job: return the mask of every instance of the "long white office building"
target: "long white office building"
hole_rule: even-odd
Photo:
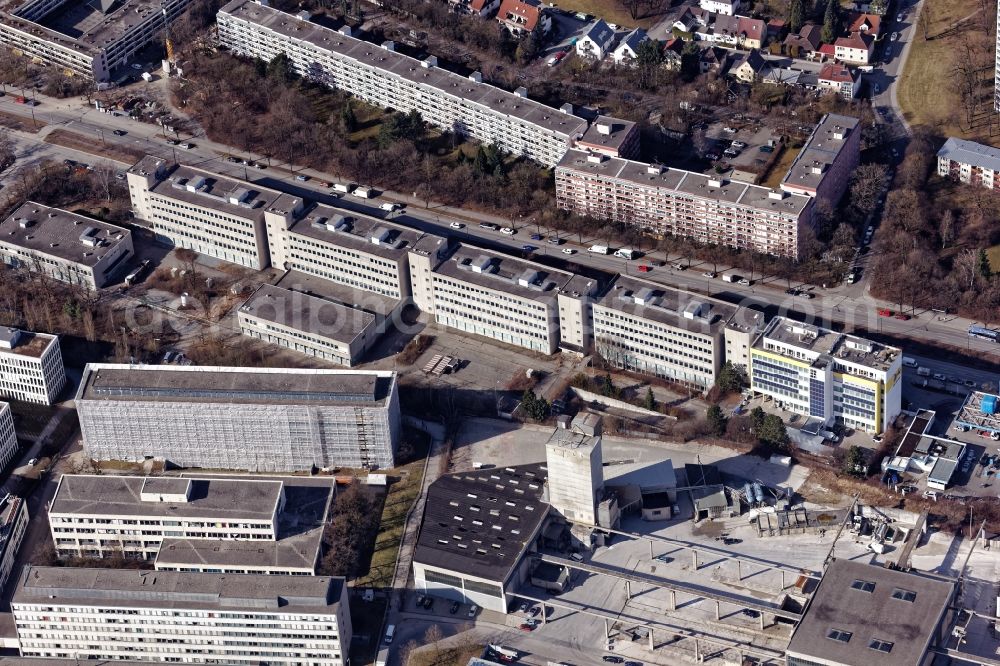
[[[5,589],[18,555],[18,551],[22,542],[29,518],[26,501],[22,498],[12,494],[7,494],[0,502],[0,589]]]
[[[841,333],[811,324],[804,324],[782,317],[775,317],[750,349],[751,388],[756,393],[771,396],[784,409],[816,419],[827,426],[837,422],[848,427],[874,433],[882,433],[901,411],[902,377],[902,350],[851,335]]]
[[[4,402],[0,402],[0,471],[4,470],[16,456],[19,450],[14,423],[13,414],[8,403]]]
[[[47,275],[53,279],[93,290],[102,288],[120,272],[127,261],[134,253],[131,231],[111,224],[56,208],[29,201],[23,204],[9,217],[0,223],[0,261],[13,268]]]
[[[126,0],[122,2],[103,0],[88,3],[81,0],[29,0],[6,11],[0,11],[0,45],[6,46],[37,61],[98,82],[107,82],[124,71],[130,58],[147,45],[162,38],[165,28],[183,12],[192,0]]]
[[[739,308],[722,302],[631,277],[619,276],[608,291],[592,305],[594,348],[605,360],[617,367],[652,375],[705,390],[714,384],[724,361],[727,323],[735,317]]]
[[[392,42],[377,45],[351,36],[349,27],[336,31],[311,22],[309,13],[289,14],[252,0],[233,0],[219,11],[217,18],[219,42],[236,54],[268,61],[282,53],[288,56],[298,74],[314,81],[343,90],[374,105],[403,112],[418,111],[427,122],[444,130],[468,136],[486,144],[495,143],[509,153],[526,156],[548,167],[556,165],[574,140],[586,131],[588,122],[572,114],[572,109],[558,110],[528,99],[524,89],[511,93],[482,82],[478,72],[467,78],[437,67],[434,56],[421,61],[396,52]]]
[[[430,310],[439,324],[520,347],[549,354],[559,350],[563,329],[581,340],[586,310],[584,302],[597,288],[596,282],[574,274],[473,246],[459,245],[451,256],[430,273],[431,285]]]
[[[28,332],[0,325],[0,397],[26,402],[49,405],[56,401],[66,382],[66,376],[58,336]]]
[[[146,156],[127,171],[126,176],[135,217],[148,223],[160,243],[190,250],[260,271],[270,265],[264,218],[265,212],[284,217],[296,214],[303,206],[300,198],[245,181],[235,179],[188,165],[177,164],[155,156]]]
[[[269,576],[61,567],[28,566],[21,571],[11,603],[21,656],[75,659],[113,659],[214,664],[312,666],[347,666],[348,656],[352,633],[346,582],[342,578]]]
[[[76,397],[85,454],[92,459],[138,461],[153,457],[181,467],[262,471],[291,471],[336,467],[392,467],[401,425],[396,373],[389,371],[372,371],[176,366],[133,366],[121,364],[87,364]]]

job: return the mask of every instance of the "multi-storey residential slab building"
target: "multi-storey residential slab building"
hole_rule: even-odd
[[[159,458],[178,466],[259,471],[289,471],[340,466],[355,467],[392,467],[400,428],[400,412],[395,372],[301,369],[87,364],[76,397],[85,453],[92,459],[141,461],[147,458]]]
[[[191,0],[127,0],[121,3],[105,0],[90,3],[79,0],[29,0],[8,11],[0,11],[0,43],[35,60],[99,82],[107,82],[123,70],[129,59],[150,43],[161,39],[165,28],[183,12]]]
[[[395,323],[401,323],[401,310],[407,302],[320,279],[297,271],[289,271],[276,285],[262,284],[237,311],[241,332],[246,336],[275,344],[315,357],[335,362],[350,367],[356,365],[387,329]]]
[[[299,577],[27,566],[20,575],[11,604],[22,656],[76,659],[134,659],[165,662],[286,665],[291,666],[346,666],[352,632],[346,583],[341,577]]]
[[[0,402],[0,472],[14,459],[18,451],[18,445],[13,418],[13,414],[8,403],[4,402]]]
[[[658,284],[620,275],[604,295],[592,305],[594,346],[598,354],[617,367],[653,375],[706,390],[714,384],[724,360],[726,325],[737,314],[737,307],[702,296],[665,287]]]
[[[425,257],[435,266],[448,246],[444,238],[392,223],[388,221],[322,205],[316,205],[300,211],[294,216],[266,212],[267,236],[272,262],[275,266],[298,271],[355,289],[403,301],[411,296],[409,256]]]
[[[570,342],[581,348],[585,327],[584,318],[589,315],[583,302],[598,288],[595,281],[560,270],[471,246],[459,245],[448,259],[440,264],[432,274],[432,312],[439,324],[551,355],[560,347],[562,329],[570,332]]]
[[[949,138],[937,154],[938,165],[937,174],[944,178],[952,178],[964,183],[976,185],[990,189],[1000,189],[1000,149],[961,139]]]
[[[858,118],[836,114],[826,114],[813,130],[799,154],[793,162],[781,183],[781,189],[792,194],[814,197],[828,205],[832,211],[848,187],[851,176],[860,161],[861,129]]]
[[[437,67],[434,56],[422,61],[395,52],[391,41],[380,46],[351,37],[349,27],[336,31],[311,22],[308,13],[292,15],[250,0],[233,0],[219,11],[217,19],[220,42],[235,54],[269,61],[279,54],[287,55],[298,74],[311,80],[343,90],[375,105],[404,112],[418,111],[426,122],[447,131],[470,137],[484,143],[495,143],[509,153],[526,156],[546,166],[555,166],[574,139],[587,129],[586,121],[572,114],[572,109],[558,110],[528,99],[524,89],[511,93],[483,83],[478,72],[467,78]]]
[[[270,265],[264,222],[265,210],[274,215],[292,216],[302,209],[302,200],[294,196],[190,166],[173,163],[157,157],[147,156],[131,167],[126,174],[135,217],[148,222],[157,239],[169,245],[193,250],[206,255],[255,269],[264,269]]]
[[[67,381],[58,337],[39,333],[32,333],[13,328],[0,326],[0,396],[15,400],[41,404],[53,404]]]
[[[123,228],[63,210],[28,201],[20,206],[14,213],[0,224],[0,261],[14,268],[45,274],[57,280],[91,289],[101,289],[119,272],[134,252],[131,232]]]
[[[729,180],[717,175],[707,175],[576,150],[571,150],[559,163],[555,175],[557,204],[561,208],[582,215],[628,224],[655,234],[668,234],[691,238],[703,243],[750,249],[763,253],[793,257],[797,256],[800,227],[812,224],[812,201],[810,197]]]
[[[23,539],[28,520],[27,504],[23,498],[8,493],[0,502],[0,588],[5,588],[16,561],[19,549]]]
[[[814,325],[801,323],[782,317],[775,317],[750,350],[750,371],[751,387],[754,392],[770,396],[786,410],[808,416],[827,424],[838,422],[848,427],[874,433],[882,433],[901,411],[902,375],[902,350]]]
[[[259,573],[313,576],[319,558],[322,529],[335,491],[332,479],[209,477],[124,477],[81,475],[63,475],[48,509],[53,542],[59,557],[92,558],[119,556],[129,559],[156,561],[156,569],[237,573]]]

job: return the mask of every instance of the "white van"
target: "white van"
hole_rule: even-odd
[[[917,374],[922,377],[927,377],[931,375],[931,370],[925,367],[918,367],[917,370]]]
[[[627,248],[622,248],[614,251],[614,256],[628,260],[634,259],[638,256],[638,252],[635,250]]]
[[[580,553],[574,552],[569,554],[569,558],[577,562],[582,562],[584,558],[583,557]]]
[[[337,192],[346,194],[352,192],[356,186],[355,184],[351,183],[337,183],[333,185],[333,190]]]
[[[588,252],[598,254],[607,255],[610,251],[608,247],[603,245],[594,245],[588,248]]]
[[[743,279],[740,275],[736,274],[725,274],[722,278],[724,282],[731,283],[736,283]]]
[[[352,196],[360,198],[367,199],[373,198],[375,194],[371,187],[363,186],[362,187],[358,187],[351,192]]]
[[[902,365],[906,367],[912,368],[916,368],[918,365],[914,359],[910,357],[902,356]]]
[[[384,638],[384,643],[388,645],[392,643],[395,631],[395,625],[389,625],[386,630]]]

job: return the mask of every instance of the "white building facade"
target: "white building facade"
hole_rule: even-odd
[[[292,471],[334,467],[392,467],[401,425],[395,372],[370,371],[174,366],[138,367],[110,364],[87,364],[76,397],[85,453],[94,460],[126,460],[163,459],[181,467],[266,471]]]
[[[56,401],[66,382],[66,376],[58,336],[27,332],[17,329],[0,326],[0,397],[26,402],[49,405]]]
[[[77,568],[28,566],[21,572],[11,605],[22,657],[76,659],[129,659],[168,662],[247,665],[264,663],[292,666],[346,666],[352,633],[346,584],[342,578],[318,577],[288,577]]]
[[[804,324],[776,316],[750,350],[750,369],[751,389],[756,393],[771,396],[783,409],[817,419],[828,425],[840,423],[847,427],[871,433],[883,433],[901,411],[902,379],[902,350],[809,324]]]
[[[937,174],[943,178],[949,178],[988,189],[993,190],[1000,188],[1000,150],[978,143],[951,137],[947,140],[937,154]]]
[[[0,502],[0,588],[5,588],[17,560],[18,552],[22,542],[29,518],[26,500],[13,494],[7,494]]]
[[[311,22],[308,15],[291,15],[249,0],[234,0],[218,11],[218,40],[235,54],[269,61],[280,53],[287,55],[298,74],[313,81],[343,90],[374,105],[403,112],[419,111],[425,121],[444,130],[470,137],[485,144],[496,143],[506,152],[526,156],[546,166],[553,167],[567,150],[573,138],[586,130],[587,122],[568,111],[561,111],[528,99],[525,91],[517,95],[483,83],[478,73],[467,79],[437,67],[434,56],[422,61],[396,53],[391,41],[380,46],[351,37],[349,28],[336,31]]]
[[[8,403],[4,402],[0,402],[0,471],[4,470],[16,456],[19,449],[14,425],[13,414]]]

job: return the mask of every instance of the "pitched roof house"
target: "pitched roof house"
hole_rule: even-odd
[[[855,32],[846,37],[840,37],[834,42],[835,54],[835,58],[840,61],[865,65],[869,63],[872,53],[875,39],[872,35],[859,32]]]
[[[551,27],[551,16],[548,8],[539,0],[503,0],[496,18],[500,24],[507,28],[512,35],[520,37],[538,30],[543,34],[548,32]]]
[[[615,32],[602,18],[594,22],[583,36],[579,38],[575,46],[577,54],[581,57],[599,61],[603,59],[612,48],[615,38]]]
[[[632,66],[637,58],[639,45],[650,39],[644,30],[640,28],[636,28],[625,36],[612,53],[613,62],[617,65],[625,65]]]

